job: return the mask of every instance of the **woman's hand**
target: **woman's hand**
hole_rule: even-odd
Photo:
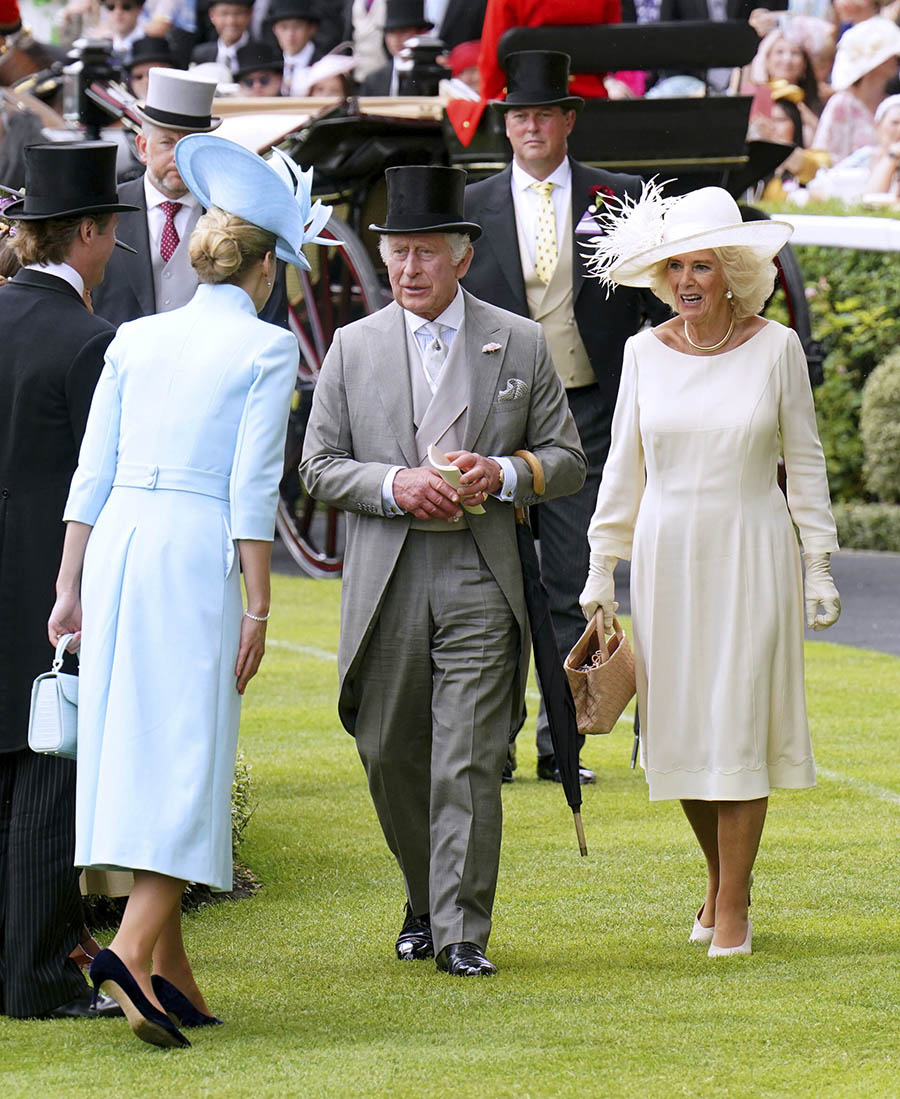
[[[803,558],[805,565],[805,605],[807,626],[816,631],[828,628],[838,620],[841,612],[840,597],[831,575],[829,554],[820,554],[804,553]],[[822,607],[821,614],[819,610],[820,603]]]
[[[604,630],[608,635],[613,629],[613,618],[619,604],[615,601],[614,572],[617,558],[591,552],[588,578],[579,600],[586,619],[590,621],[598,610],[602,611]]]
[[[67,634],[75,634],[75,640],[69,644],[68,650],[75,653],[80,647],[80,643],[82,620],[82,610],[80,596],[72,591],[64,591],[58,594],[56,602],[51,612],[48,622],[48,638],[51,645],[55,648],[61,637]]]
[[[243,695],[247,685],[259,669],[265,650],[266,621],[260,621],[244,616],[242,620],[239,649],[235,670],[238,694]]]

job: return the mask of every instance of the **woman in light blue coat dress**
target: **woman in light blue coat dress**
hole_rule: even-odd
[[[92,982],[117,998],[137,1036],[156,1045],[189,1045],[169,1015],[183,1026],[216,1024],[197,985],[181,939],[180,901],[187,881],[226,891],[232,882],[230,806],[241,696],[262,660],[269,607],[269,564],[285,434],[299,355],[294,335],[257,318],[271,291],[276,256],[304,265],[300,245],[316,233],[329,211],[309,206],[309,182],[286,161],[272,165],[220,138],[203,135],[179,142],[179,172],[207,211],[190,240],[190,255],[201,284],[188,306],[123,325],[107,351],[64,516],[69,527],[48,631],[52,642],[64,632],[80,632],[81,652],[75,863],[80,866],[134,871],[135,885],[116,936],[91,966]],[[243,611],[240,578],[242,569],[247,603]]]

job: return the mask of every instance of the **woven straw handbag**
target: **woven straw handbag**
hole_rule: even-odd
[[[617,618],[613,619],[613,633],[607,640],[604,635],[602,611],[598,610],[565,660],[565,669],[575,703],[578,729],[581,734],[606,734],[610,732],[635,693],[636,687],[633,652]]]

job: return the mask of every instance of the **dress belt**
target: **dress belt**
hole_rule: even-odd
[[[112,487],[131,487],[151,490],[160,489],[190,492],[227,501],[229,496],[230,479],[227,475],[184,467],[172,467],[126,463],[120,463],[117,467]]]

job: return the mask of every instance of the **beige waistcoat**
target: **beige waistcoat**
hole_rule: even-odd
[[[596,383],[596,378],[575,321],[573,287],[573,244],[570,229],[571,210],[567,209],[563,224],[558,227],[559,254],[557,264],[550,282],[546,286],[537,276],[518,222],[517,229],[520,256],[530,317],[541,324],[547,339],[553,363],[566,389]]]

